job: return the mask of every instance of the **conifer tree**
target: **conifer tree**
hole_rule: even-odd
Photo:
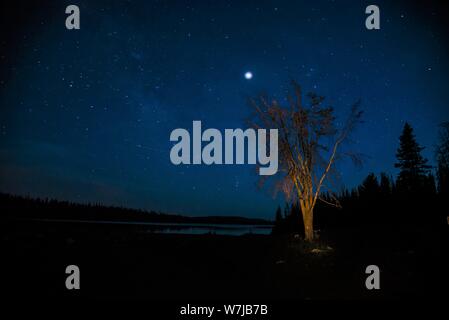
[[[438,165],[437,169],[438,187],[438,193],[445,196],[449,195],[449,122],[447,122],[442,124],[439,134],[439,144],[437,148],[437,161]]]
[[[359,193],[363,196],[371,197],[376,195],[378,193],[379,189],[379,184],[376,176],[374,173],[370,173],[364,180],[359,188]]]
[[[392,194],[392,183],[389,176],[386,173],[382,172],[380,176],[380,190],[383,196],[388,196]]]
[[[427,185],[430,166],[426,164],[429,161],[421,155],[421,152],[424,148],[417,143],[412,127],[406,122],[399,140],[400,144],[396,154],[397,161],[394,166],[400,170],[397,180],[397,187],[400,192],[418,192],[423,190],[421,189]]]

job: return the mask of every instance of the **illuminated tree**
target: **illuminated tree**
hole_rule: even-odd
[[[312,241],[314,236],[313,227],[313,216],[314,208],[318,200],[336,206],[340,206],[333,191],[334,187],[331,173],[335,168],[335,162],[343,155],[350,155],[354,161],[360,162],[359,157],[353,154],[340,152],[340,147],[360,120],[362,113],[359,109],[360,101],[354,104],[347,120],[340,128],[335,128],[336,121],[333,108],[323,106],[324,97],[309,92],[308,97],[310,102],[308,106],[303,105],[301,88],[296,82],[292,82],[293,94],[288,96],[286,106],[282,106],[278,100],[268,98],[265,94],[249,100],[256,113],[250,124],[255,128],[278,129],[279,139],[278,143],[279,153],[279,169],[277,176],[276,190],[282,190],[288,199],[292,198],[299,203],[303,220],[305,237],[306,241]],[[321,196],[324,189],[330,196],[325,198]]]

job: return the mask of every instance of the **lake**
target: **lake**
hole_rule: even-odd
[[[268,225],[245,225],[211,224],[175,224],[161,223],[159,224],[151,224],[151,229],[147,232],[158,233],[183,234],[209,234],[228,235],[232,235],[237,236],[247,234],[257,234],[266,235],[271,234],[272,226]]]
[[[269,235],[272,229],[272,225],[255,225],[233,224],[211,224],[189,223],[159,223],[143,222],[109,221],[70,220],[58,219],[31,219],[35,221],[47,222],[68,223],[93,224],[129,225],[138,226],[142,232],[151,233],[176,234],[206,234],[229,235],[238,236],[248,234]]]

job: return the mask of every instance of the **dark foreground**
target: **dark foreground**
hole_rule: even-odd
[[[386,229],[378,229],[358,231],[342,230],[322,236],[315,252],[294,237],[255,236],[177,235],[147,233],[137,226],[11,221],[2,221],[2,263],[4,282],[2,287],[11,299],[38,299],[72,297],[103,299],[146,299],[192,301],[238,300],[258,302],[282,299],[405,299],[410,298],[445,299],[449,282],[448,243],[448,229],[442,229],[438,231],[420,230],[410,231]],[[65,287],[65,267],[72,264],[78,265],[81,273],[81,289],[69,291]],[[379,266],[381,273],[381,290],[367,290],[365,286],[365,267],[372,264]]]

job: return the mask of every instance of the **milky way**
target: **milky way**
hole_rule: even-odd
[[[369,171],[396,174],[393,165],[400,132],[406,120],[415,128],[418,142],[426,147],[425,155],[433,162],[439,122],[448,120],[449,83],[447,6],[395,0],[394,4],[377,1],[381,14],[381,30],[365,29],[365,7],[369,4],[344,1],[245,1],[186,4],[164,1],[76,1],[81,11],[81,30],[65,29],[65,6],[72,3],[58,4],[2,3],[0,110],[1,139],[0,146],[0,191],[84,202],[97,202],[193,215],[239,215],[271,218],[277,205],[285,201],[280,197],[272,197],[270,191],[257,189],[258,176],[253,166],[174,166],[169,159],[171,144],[168,137],[173,129],[191,126],[193,120],[200,120],[205,126],[220,129],[245,127],[245,120],[251,112],[245,99],[263,91],[283,101],[290,79],[298,81],[305,91],[317,91],[343,117],[352,103],[360,98],[366,121],[354,134],[351,149],[366,155],[364,167],[356,168],[348,162],[341,163],[341,184],[351,187],[359,183]],[[252,77],[244,76],[250,69]]]

